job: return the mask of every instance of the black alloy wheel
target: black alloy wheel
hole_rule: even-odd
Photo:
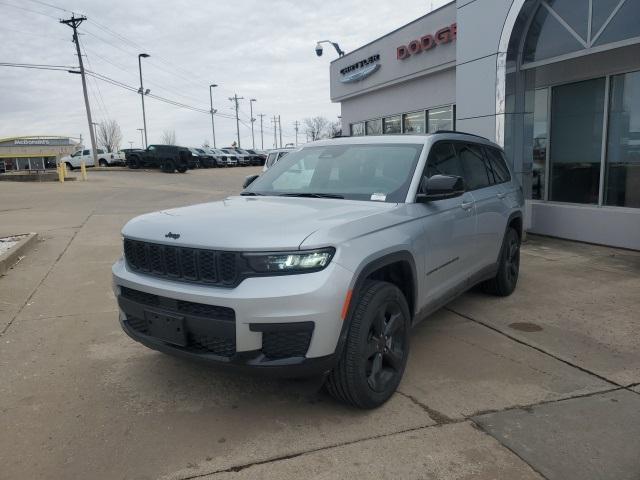
[[[500,296],[508,296],[512,294],[516,287],[519,275],[520,259],[520,247],[521,243],[519,233],[513,228],[509,226],[504,238],[499,260],[498,269],[495,277],[484,283],[484,288],[486,292]]]
[[[378,407],[388,400],[396,390],[402,378],[409,353],[409,331],[411,319],[410,312],[406,299],[397,286],[383,281],[371,281],[363,287],[358,297],[353,299],[353,312],[346,340],[336,367],[330,372],[325,385],[330,394],[339,400],[357,407],[368,409]]]

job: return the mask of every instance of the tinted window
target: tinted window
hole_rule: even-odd
[[[81,153],[84,155],[85,155],[85,156],[90,154],[90,151],[89,150],[85,150]]]
[[[274,164],[278,154],[276,153],[270,153],[266,161],[266,166],[269,167],[273,165]]]
[[[427,177],[430,177],[434,175],[450,175],[462,177],[464,178],[464,174],[459,160],[452,144],[444,142],[439,142],[432,147],[428,158],[426,173]]]
[[[486,167],[482,151],[477,145],[458,143],[456,148],[465,173],[465,179],[466,185],[469,190],[473,190],[483,188],[489,186],[493,181],[489,179],[489,173]]]
[[[510,174],[505,162],[502,152],[492,148],[485,148],[486,155],[488,162],[488,167],[493,175],[496,183],[504,183],[510,181]]]
[[[105,150],[103,149],[97,149],[97,153],[100,154],[104,154],[105,152]]]

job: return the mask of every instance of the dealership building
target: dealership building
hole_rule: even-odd
[[[0,172],[4,171],[31,170],[42,170],[55,168],[57,160],[64,156],[73,153],[80,148],[80,144],[72,138],[59,136],[19,136],[21,137],[0,138]]]
[[[331,62],[331,100],[341,104],[342,129],[351,135],[418,134],[440,130],[457,130],[481,135],[503,146],[514,171],[523,186],[527,200],[525,222],[529,232],[594,243],[640,250],[640,0],[457,0]]]

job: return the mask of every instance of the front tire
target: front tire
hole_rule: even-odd
[[[511,295],[516,287],[519,274],[520,256],[520,238],[517,232],[514,228],[510,227],[507,231],[504,238],[499,261],[498,270],[495,277],[485,282],[484,289],[488,293],[505,297]]]
[[[105,168],[103,167],[108,167],[109,165],[107,161],[103,159],[102,159],[100,160],[99,161],[99,166]]]
[[[326,387],[331,395],[341,401],[363,409],[375,408],[386,402],[396,390],[402,378],[409,353],[409,343],[410,311],[403,293],[394,285],[387,282],[373,281],[364,286],[362,293],[357,300],[344,347],[337,365],[327,378]]]

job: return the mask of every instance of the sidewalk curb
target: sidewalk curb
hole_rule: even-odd
[[[29,249],[32,245],[36,243],[39,234],[33,232],[28,234],[19,234],[15,236],[23,235],[27,235],[27,237],[19,241],[16,245],[3,255],[0,255],[0,276],[3,276],[13,265],[19,261],[21,255]]]

